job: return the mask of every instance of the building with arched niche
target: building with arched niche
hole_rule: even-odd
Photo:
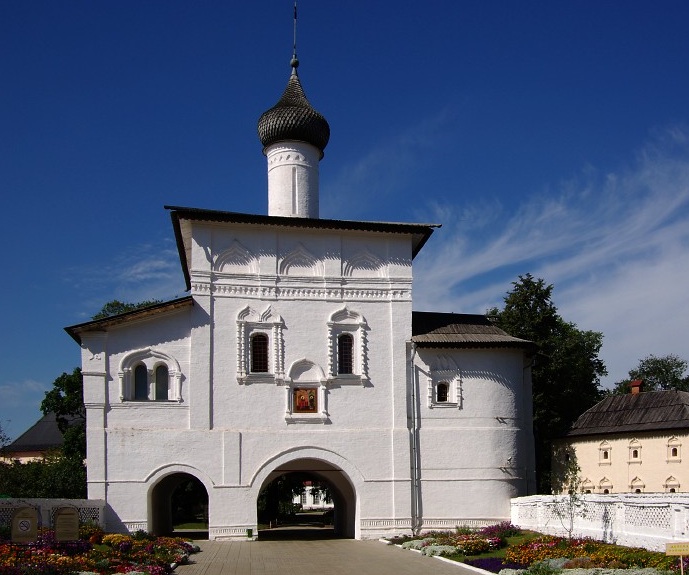
[[[171,526],[171,493],[184,479],[196,478],[207,492],[210,539],[244,538],[257,533],[257,498],[276,476],[300,471],[327,483],[333,496],[336,531],[352,538],[368,538],[414,530],[478,526],[510,519],[510,499],[534,491],[530,356],[533,344],[502,332],[481,315],[412,312],[412,261],[438,225],[330,220],[318,218],[318,169],[331,132],[325,118],[312,108],[303,93],[294,57],[288,84],[279,102],[260,117],[258,129],[268,167],[269,216],[168,206],[189,296],[139,310],[66,328],[81,347],[87,425],[88,497],[106,500],[108,530],[166,532]]]

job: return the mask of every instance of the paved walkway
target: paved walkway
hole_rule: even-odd
[[[197,541],[202,551],[190,556],[191,564],[178,566],[175,572],[179,575],[476,575],[476,572],[463,567],[375,541],[359,541],[348,539],[326,539],[322,540],[287,540],[247,541],[233,542]]]

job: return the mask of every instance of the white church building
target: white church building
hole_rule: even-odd
[[[482,316],[412,311],[412,263],[438,225],[319,219],[318,167],[331,132],[327,122],[307,101],[298,77],[296,56],[287,86],[279,102],[260,117],[258,131],[267,161],[269,214],[261,215],[168,206],[189,296],[144,309],[68,327],[67,332],[80,344],[87,420],[88,498],[106,500],[108,530],[166,532],[171,529],[171,493],[182,480],[196,477],[208,491],[209,539],[245,538],[257,535],[257,500],[262,489],[280,475],[299,470],[329,484],[335,507],[335,528],[343,537],[368,538],[421,530],[483,525],[510,519],[510,498],[535,493],[531,382],[532,343],[507,335]]]

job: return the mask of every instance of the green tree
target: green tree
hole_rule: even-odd
[[[42,460],[23,463],[16,462],[10,463],[0,463],[0,493],[7,496],[17,498],[86,498],[86,469],[82,461],[62,456],[50,456]]]
[[[146,300],[136,303],[132,303],[122,302],[118,300],[113,300],[106,303],[101,309],[101,310],[92,317],[93,320],[103,319],[112,316],[120,314],[163,303],[163,300],[155,299],[150,300]]]
[[[64,372],[53,382],[53,388],[46,393],[41,405],[41,409],[44,414],[55,413],[58,427],[63,436],[63,445],[62,452],[65,457],[76,459],[80,461],[84,459],[86,455],[85,410],[83,398],[83,382],[80,368],[75,368],[71,374]]]
[[[612,393],[619,394],[629,393],[629,385],[632,380],[644,380],[644,391],[678,390],[689,391],[689,376],[685,376],[688,366],[688,362],[676,355],[670,354],[659,357],[651,354],[640,360],[636,368],[631,369],[628,373],[629,377],[616,383]]]
[[[604,363],[598,356],[602,345],[603,335],[598,332],[581,330],[573,323],[567,322],[561,317],[552,301],[553,286],[545,283],[544,279],[536,279],[528,273],[512,283],[514,289],[506,295],[504,309],[493,308],[487,312],[499,327],[514,336],[530,340],[537,344],[538,350],[532,365],[534,428],[536,459],[537,488],[540,493],[551,493],[551,443],[553,439],[563,436],[577,417],[601,399],[600,378],[607,373]]]
[[[3,427],[1,421],[0,424],[0,452],[1,454],[3,448],[7,446],[10,442],[10,438],[9,436],[5,431]]]

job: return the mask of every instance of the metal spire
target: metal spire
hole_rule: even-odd
[[[290,64],[293,69],[292,73],[296,75],[298,66],[299,66],[299,61],[297,57],[297,1],[295,0],[294,5],[294,24],[293,47],[293,55]]]

